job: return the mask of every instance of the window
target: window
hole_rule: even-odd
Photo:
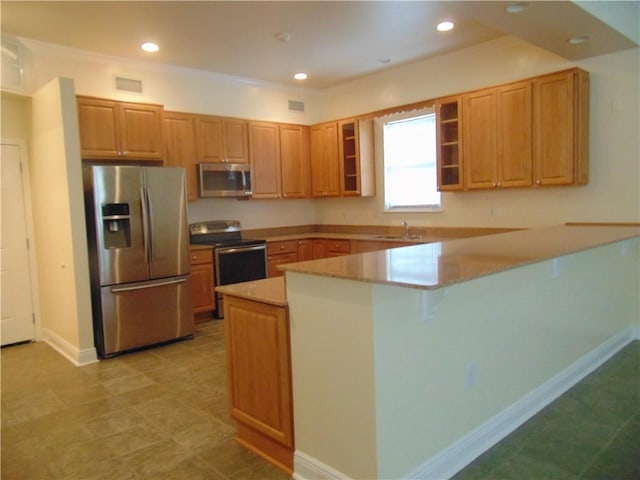
[[[435,114],[432,110],[401,115],[396,115],[382,124],[383,137],[384,173],[384,195],[385,211],[419,210],[423,211],[436,210],[441,210],[441,198],[437,188],[436,145]]]

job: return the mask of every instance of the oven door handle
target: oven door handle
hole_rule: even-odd
[[[231,254],[241,252],[261,250],[265,250],[267,245],[261,244],[263,245],[246,246],[230,247],[216,248],[216,254],[220,255],[227,254]]]

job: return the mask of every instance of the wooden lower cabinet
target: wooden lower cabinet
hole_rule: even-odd
[[[323,239],[312,239],[312,255],[313,259],[317,259],[326,258],[326,241]]]
[[[297,261],[301,262],[302,261],[314,260],[313,251],[313,239],[302,239],[297,241]]]
[[[192,281],[192,291],[194,314],[205,314],[213,312],[215,308],[214,279],[213,268],[213,254],[212,249],[191,248],[190,253],[191,273]]]
[[[224,307],[225,329],[230,414],[237,423],[237,441],[289,473],[293,472],[294,433],[288,308],[237,297],[225,295]]]
[[[337,239],[338,240],[330,239],[326,239],[326,256],[331,257],[345,255],[349,254],[351,250],[350,247],[350,241]]]
[[[298,240],[291,240],[287,241],[267,242],[267,258],[268,278],[279,276],[283,276],[284,272],[278,269],[277,266],[288,263],[294,263],[298,260],[297,250]]]

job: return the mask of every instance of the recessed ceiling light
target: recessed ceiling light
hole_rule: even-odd
[[[590,36],[586,35],[581,35],[583,36],[575,36],[568,39],[567,42],[572,45],[577,45],[589,42],[590,40]]]
[[[453,30],[454,26],[453,22],[447,21],[443,21],[438,24],[436,28],[438,29],[436,30],[443,32]]]
[[[140,48],[144,51],[149,53],[153,53],[159,51],[159,47],[156,43],[152,42],[145,42],[141,44]]]
[[[516,2],[518,3],[513,3],[507,6],[506,8],[506,12],[511,13],[519,13],[527,9],[529,5],[527,2]]]
[[[295,74],[294,77],[297,80],[304,80],[308,78],[308,75],[305,73],[301,72]]]
[[[377,61],[382,64],[387,64],[391,62],[391,59],[387,57],[383,58],[381,58]]]

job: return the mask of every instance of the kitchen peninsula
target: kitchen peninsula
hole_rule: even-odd
[[[393,249],[280,266],[286,273],[286,297],[289,308],[295,432],[294,470],[296,478],[448,478],[547,404],[638,335],[639,247],[637,226],[574,226],[535,229]]]

